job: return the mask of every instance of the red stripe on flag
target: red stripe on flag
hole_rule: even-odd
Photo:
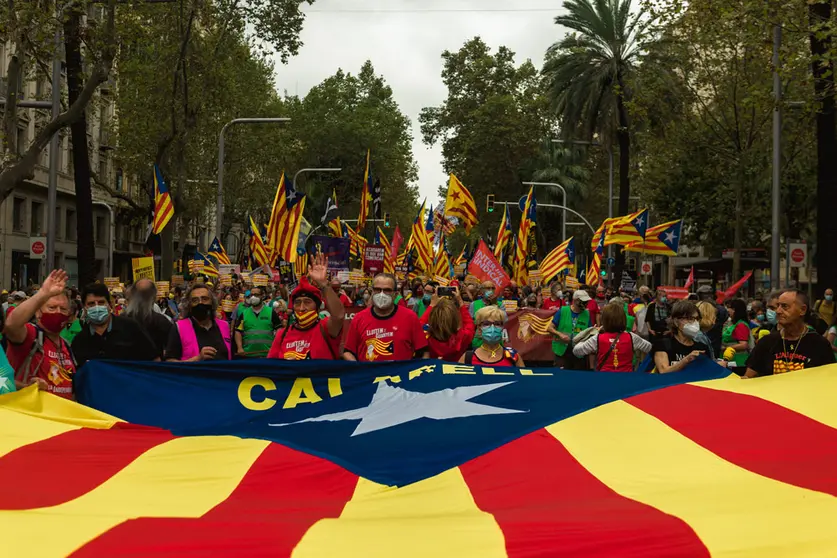
[[[618,494],[600,481],[575,460],[562,444],[543,429],[516,440],[459,467],[478,507],[494,516],[504,534],[509,558],[540,556],[581,556],[694,557],[709,556],[708,551],[691,528],[680,519]]]
[[[837,431],[804,415],[768,401],[756,397],[694,386],[682,385],[629,398],[628,403],[657,418],[678,432],[727,461],[760,475],[785,483],[837,496]]]
[[[118,423],[108,430],[102,430],[85,428],[71,431],[13,450],[0,459],[0,477],[10,480],[0,493],[0,510],[22,510],[54,506],[68,502],[91,491],[120,471],[145,452],[162,443],[175,439],[171,433],[161,429]],[[51,482],[59,472],[63,482]]]
[[[339,517],[347,502],[351,499],[359,477],[329,461],[276,444],[270,444],[254,464],[230,496],[200,518],[141,518],[125,522],[94,539],[78,550],[73,556],[119,556],[128,551],[135,556],[233,556],[237,558],[255,556],[289,556],[310,527],[320,519]]]

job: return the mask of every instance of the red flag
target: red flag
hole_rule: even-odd
[[[738,290],[749,280],[753,273],[752,271],[748,271],[743,278],[734,284],[728,289],[718,295],[717,300],[718,303],[721,304],[726,300],[733,297]]]
[[[695,280],[694,270],[694,266],[692,266],[690,272],[690,273],[686,282],[685,287],[687,290],[694,284]]]
[[[399,252],[399,250],[404,240],[400,230],[400,227],[397,225],[393,235],[392,244],[392,253],[394,258]]]
[[[493,254],[484,241],[481,240],[468,267],[468,273],[473,275],[482,281],[491,281],[495,283],[496,291],[501,291],[512,282],[508,275]]]

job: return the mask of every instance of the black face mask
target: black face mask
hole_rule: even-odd
[[[201,321],[206,319],[211,316],[212,310],[212,306],[209,304],[199,304],[192,307],[191,313],[193,317],[197,320]]]

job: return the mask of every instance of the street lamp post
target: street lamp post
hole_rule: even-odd
[[[225,124],[220,133],[219,138],[218,186],[217,191],[216,226],[216,236],[221,237],[222,226],[224,210],[223,203],[223,178],[224,168],[225,140],[224,136],[228,127],[237,124],[287,123],[292,120],[289,118],[237,118]]]
[[[538,204],[539,207],[555,209],[560,209],[566,212],[569,212],[582,219],[583,223],[570,223],[574,225],[580,224],[588,226],[594,234],[596,230],[583,215],[576,211],[563,205],[551,204]],[[515,206],[519,206],[519,202],[512,202],[494,201],[495,205]]]
[[[562,206],[567,206],[567,195],[566,191],[564,187],[557,183],[535,182],[523,182],[524,185],[535,186],[549,186],[557,188],[561,190],[562,194]],[[567,235],[566,237],[567,214],[566,210],[564,210],[562,218],[562,242],[566,241]]]
[[[334,173],[341,172],[343,168],[304,168],[297,171],[293,178],[293,183],[295,188],[297,186],[297,182],[298,176],[304,173],[312,173],[316,172],[325,173]]]
[[[782,109],[782,86],[780,72],[780,50],[782,35],[782,27],[777,23],[774,27],[773,44],[773,88],[774,100],[773,123],[773,157],[772,180],[772,212],[771,273],[771,286],[774,290],[780,287],[779,279],[780,267],[779,261],[780,245],[780,193],[781,159]],[[788,253],[785,258],[790,258]]]
[[[609,168],[608,216],[608,220],[613,218],[613,193],[614,179],[613,152],[609,144],[607,148]],[[575,145],[588,145],[601,147],[601,143],[594,141],[572,140],[553,139],[552,142],[561,144],[568,143]],[[608,262],[613,258],[613,246],[608,246]],[[611,276],[609,263],[606,264],[608,275],[612,283],[613,278]]]

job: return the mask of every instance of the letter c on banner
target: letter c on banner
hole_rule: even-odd
[[[238,389],[238,396],[239,400],[244,407],[250,410],[257,411],[265,411],[270,409],[276,404],[276,400],[266,397],[259,401],[253,400],[253,388],[258,386],[263,388],[265,392],[277,390],[274,382],[268,378],[260,377],[248,377],[241,382]]]

